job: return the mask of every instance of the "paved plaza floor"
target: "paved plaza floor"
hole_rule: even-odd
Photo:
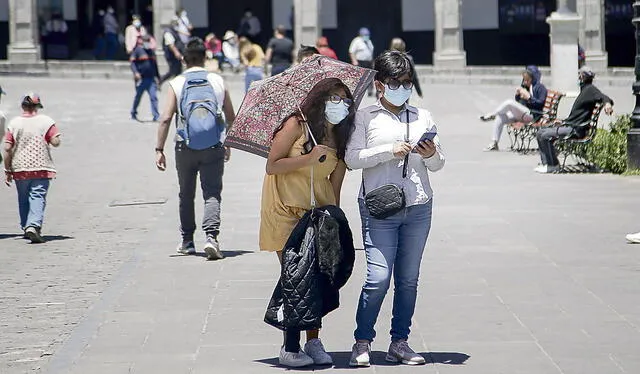
[[[62,146],[53,152],[60,172],[49,193],[44,231],[49,243],[32,246],[19,237],[15,188],[0,187],[0,367],[1,374],[34,373],[150,373],[275,373],[285,371],[276,364],[282,334],[261,320],[279,272],[275,255],[258,252],[259,205],[265,159],[235,150],[224,174],[222,244],[227,259],[210,263],[201,256],[177,256],[174,249],[178,242],[177,187],[172,151],[167,172],[157,172],[154,163],[156,124],[132,122],[128,119],[134,84],[127,81],[2,78],[1,85],[10,95],[3,98],[2,109],[15,116],[20,93],[31,90],[41,92],[46,113],[56,119],[64,135]],[[539,161],[536,155],[521,156],[507,151],[485,153],[480,150],[490,141],[491,125],[478,122],[478,115],[513,95],[513,87],[446,85],[424,87],[425,98],[413,100],[433,112],[447,157],[445,169],[431,176],[435,191],[433,224],[422,266],[418,302],[409,343],[430,362],[421,368],[386,365],[391,297],[387,297],[377,327],[378,337],[373,346],[373,367],[358,371],[381,373],[557,374],[640,373],[640,246],[625,244],[624,234],[640,230],[640,178],[597,174],[538,175],[532,171]],[[329,372],[347,371],[357,299],[365,271],[363,251],[358,251],[354,274],[341,293],[341,308],[326,317],[321,337],[334,358],[335,367],[307,369]],[[358,248],[362,248],[356,198],[361,173],[349,172],[341,196]],[[631,112],[633,100],[630,87],[608,89],[618,112]],[[236,109],[241,103],[242,88],[236,83],[231,88]],[[151,118],[145,97],[141,117]],[[508,149],[506,136],[500,146]]]

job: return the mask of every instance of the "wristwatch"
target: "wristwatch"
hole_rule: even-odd
[[[155,151],[158,152],[162,152],[165,150],[162,148],[155,148]]]

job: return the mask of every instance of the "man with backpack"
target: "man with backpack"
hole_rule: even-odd
[[[206,235],[204,250],[209,260],[216,260],[224,257],[219,247],[218,238],[220,226],[220,209],[223,173],[225,158],[224,138],[226,134],[226,126],[231,126],[235,118],[235,114],[229,93],[226,89],[222,77],[214,73],[210,73],[204,68],[206,57],[206,46],[201,38],[192,38],[185,48],[184,58],[187,68],[184,73],[171,81],[159,127],[156,146],[156,167],[163,172],[166,168],[166,159],[164,149],[172,118],[176,114],[176,133],[175,142],[176,166],[179,184],[179,210],[182,239],[177,251],[183,254],[195,254],[194,233],[196,228],[194,206],[197,176],[199,172],[204,201],[204,214],[202,228]]]
[[[174,17],[169,28],[165,29],[163,36],[163,49],[166,60],[170,70],[160,79],[160,85],[166,81],[179,75],[182,73],[182,62],[185,45],[182,41],[178,31],[179,21],[177,17]]]

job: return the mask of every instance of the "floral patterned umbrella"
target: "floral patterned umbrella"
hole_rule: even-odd
[[[321,55],[314,55],[278,75],[253,83],[246,95],[242,103],[233,125],[227,134],[225,145],[252,153],[260,156],[267,157],[272,141],[273,133],[281,124],[283,120],[298,110],[299,106],[316,83],[326,78],[339,78],[351,91],[357,108],[375,75],[375,70],[358,67]]]

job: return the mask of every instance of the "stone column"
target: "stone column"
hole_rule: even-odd
[[[163,30],[169,26],[172,18],[176,15],[178,4],[178,0],[153,0],[154,23],[153,28],[153,34],[157,42],[157,55],[159,56],[164,55],[163,48]],[[159,58],[159,62],[163,60]]]
[[[41,53],[39,43],[38,21],[37,14],[37,0],[9,0],[10,43],[8,46],[8,60],[13,63],[32,63],[39,62],[41,58]]]
[[[320,0],[294,0],[294,43],[296,49],[301,44],[315,46],[316,41],[321,35],[322,29],[320,19]]]
[[[581,16],[580,29],[580,45],[585,49],[586,64],[597,71],[606,71],[608,64],[608,56],[605,46],[605,27],[604,0],[578,0],[577,12]]]
[[[435,51],[433,55],[433,63],[436,68],[464,68],[466,65],[466,54],[463,48],[463,32],[461,22],[461,0],[435,0],[434,4],[435,18]]]
[[[554,12],[546,19],[550,26],[551,61],[552,83],[551,88],[564,92],[570,97],[577,96],[578,87],[577,83],[578,61],[578,50],[577,43],[579,35],[580,16],[576,13],[574,9],[570,9],[568,5],[568,0],[558,0],[558,11]]]

